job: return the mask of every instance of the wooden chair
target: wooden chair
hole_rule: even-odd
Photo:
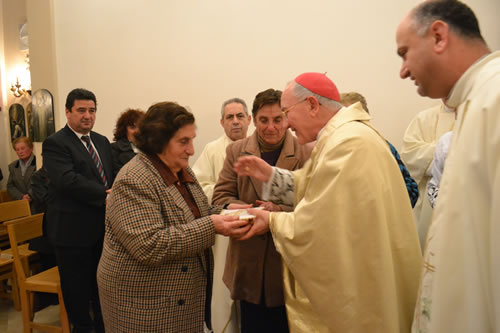
[[[17,278],[15,273],[15,269],[13,269],[14,264],[12,255],[8,254],[7,255],[0,251],[0,282],[9,280],[12,281],[11,284],[12,291],[10,292],[4,288],[4,284],[0,289],[0,297],[10,299],[14,302],[14,307],[18,312],[20,308],[19,300],[19,296],[17,284]]]
[[[13,200],[8,193],[7,190],[1,190],[0,193],[0,204],[1,202],[5,202],[12,201]]]
[[[26,216],[31,215],[31,212],[28,200],[15,200],[13,201],[4,202],[0,203],[0,222],[2,222]]]
[[[3,224],[3,222],[31,215],[31,212],[28,200],[17,200],[1,203],[0,204],[0,249],[4,249],[9,247],[9,242],[6,228]]]
[[[3,222],[14,219],[31,215],[29,203],[27,200],[16,200],[14,201],[0,203],[0,271],[1,269],[0,278],[0,297],[9,299],[13,301],[14,307],[17,311],[21,310],[19,299],[19,291],[17,286],[17,282],[11,249],[9,248],[10,244],[7,230],[3,223]],[[30,257],[37,252],[28,250],[28,244],[24,244],[20,249],[21,257]],[[5,291],[6,284],[1,281],[10,280],[12,289],[11,292]],[[13,261],[9,264],[9,259]],[[26,263],[27,266],[27,260],[23,259]]]
[[[26,266],[23,261],[19,252],[19,244],[38,237],[42,235],[43,214],[38,214],[6,222],[14,261],[16,269],[20,294],[24,332],[26,333],[30,332],[34,329],[50,332],[70,332],[68,319],[62,295],[59,273],[57,266],[34,275],[27,277]],[[54,326],[46,324],[34,322],[33,301],[33,292],[37,292],[54,293],[58,295],[59,302],[61,327]]]

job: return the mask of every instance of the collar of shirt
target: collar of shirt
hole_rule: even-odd
[[[68,123],[67,126],[68,124],[68,129],[69,127],[82,142],[83,142],[85,141],[81,140],[82,136],[86,135],[90,137],[90,132],[86,134],[79,133],[74,130]],[[91,141],[92,143],[92,140]]]
[[[34,158],[34,154],[31,154],[27,161],[25,163],[23,160],[19,159],[19,165],[22,167],[20,168],[25,168],[30,165],[31,165],[32,162]]]
[[[479,74],[488,63],[492,60],[496,58],[500,58],[500,51],[495,51],[484,55],[478,59],[465,71],[455,83],[445,103],[450,107],[454,108],[458,108],[467,98],[474,87],[476,80],[475,80]]]
[[[28,167],[31,165],[34,159],[34,154],[31,154],[31,155],[27,161],[25,163],[23,160],[19,159],[19,168],[20,166],[22,176],[24,176]]]
[[[82,141],[82,136],[87,135],[90,139],[90,143],[97,154],[97,155],[100,160],[100,155],[98,150],[96,146],[94,145],[90,132],[86,134],[82,134],[77,132],[73,129],[71,127],[68,123],[67,125],[69,129],[78,137],[80,141],[87,150],[89,150],[88,146],[87,148],[87,144],[83,139]]]
[[[90,132],[86,134],[84,134],[77,132],[73,129],[71,127],[68,123],[68,129],[69,127],[79,139],[86,149],[88,150],[88,148],[86,143],[83,139],[82,141],[82,136],[86,135],[87,136],[90,138],[90,143],[93,147],[96,152],[97,150],[96,148],[95,150],[95,145],[93,143],[92,139],[90,135]],[[98,152],[97,154],[99,155]]]
[[[131,147],[133,152],[137,154],[140,151],[133,142],[130,142]]]

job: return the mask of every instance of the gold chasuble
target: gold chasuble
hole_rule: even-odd
[[[385,140],[369,123],[370,116],[357,103],[341,110],[322,129],[310,159],[302,169],[293,172],[295,200],[295,211],[288,213],[271,213],[270,226],[276,247],[284,260],[285,299],[291,332],[380,333],[408,333],[411,327],[422,261],[418,238],[408,194],[398,166]]]

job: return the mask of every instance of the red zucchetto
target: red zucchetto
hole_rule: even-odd
[[[337,101],[340,101],[340,95],[337,88],[333,82],[325,75],[327,74],[312,72],[308,72],[300,75],[295,78],[295,82],[301,85],[312,92],[326,98]]]

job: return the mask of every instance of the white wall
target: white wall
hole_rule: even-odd
[[[53,35],[55,43],[56,81],[53,91],[59,109],[56,116],[57,129],[65,124],[63,105],[67,94],[73,88],[82,87],[95,91],[98,101],[98,112],[95,130],[111,138],[118,113],[129,107],[147,108],[154,102],[173,100],[190,107],[197,120],[198,129],[195,160],[205,143],[219,136],[223,132],[218,123],[220,106],[223,100],[236,96],[244,98],[250,106],[256,93],[268,88],[283,89],[286,83],[302,72],[309,71],[327,72],[341,91],[357,90],[366,96],[376,126],[399,148],[406,125],[417,112],[438,102],[419,97],[412,83],[399,78],[400,61],[396,54],[395,31],[400,20],[418,0],[351,1],[317,0],[303,1],[267,0],[157,1],[113,0],[43,0],[53,10]],[[468,2],[479,18],[484,36],[494,50],[500,49],[500,21],[493,15],[500,12],[500,0],[469,0]],[[34,3],[41,0],[28,0],[28,8]],[[46,29],[45,25],[39,23],[38,29]]]
[[[30,49],[31,79],[32,88],[33,92],[42,88],[49,90],[52,94],[54,98],[53,102],[55,119],[62,108],[63,112],[65,108],[57,103],[58,91],[56,55],[55,51],[53,5],[52,0],[27,0],[27,8],[26,12],[28,20],[29,30]],[[38,142],[34,142],[34,151],[37,158],[37,168],[40,168],[42,161],[41,155],[42,149],[42,143]],[[65,122],[59,123],[56,122],[56,130],[65,124]]]
[[[27,22],[25,0],[0,0],[0,104],[1,108],[0,115],[0,167],[3,172],[4,179],[0,184],[0,189],[5,189],[8,176],[8,171],[7,167],[9,163],[18,158],[11,146],[9,120],[9,106],[16,102],[24,106],[26,114],[26,106],[32,101],[28,94],[16,99],[12,94],[10,88],[11,83],[15,83],[16,76],[19,76],[20,82],[25,86],[29,80],[29,74],[26,69],[25,54],[20,51],[19,36],[18,30],[20,24]]]

